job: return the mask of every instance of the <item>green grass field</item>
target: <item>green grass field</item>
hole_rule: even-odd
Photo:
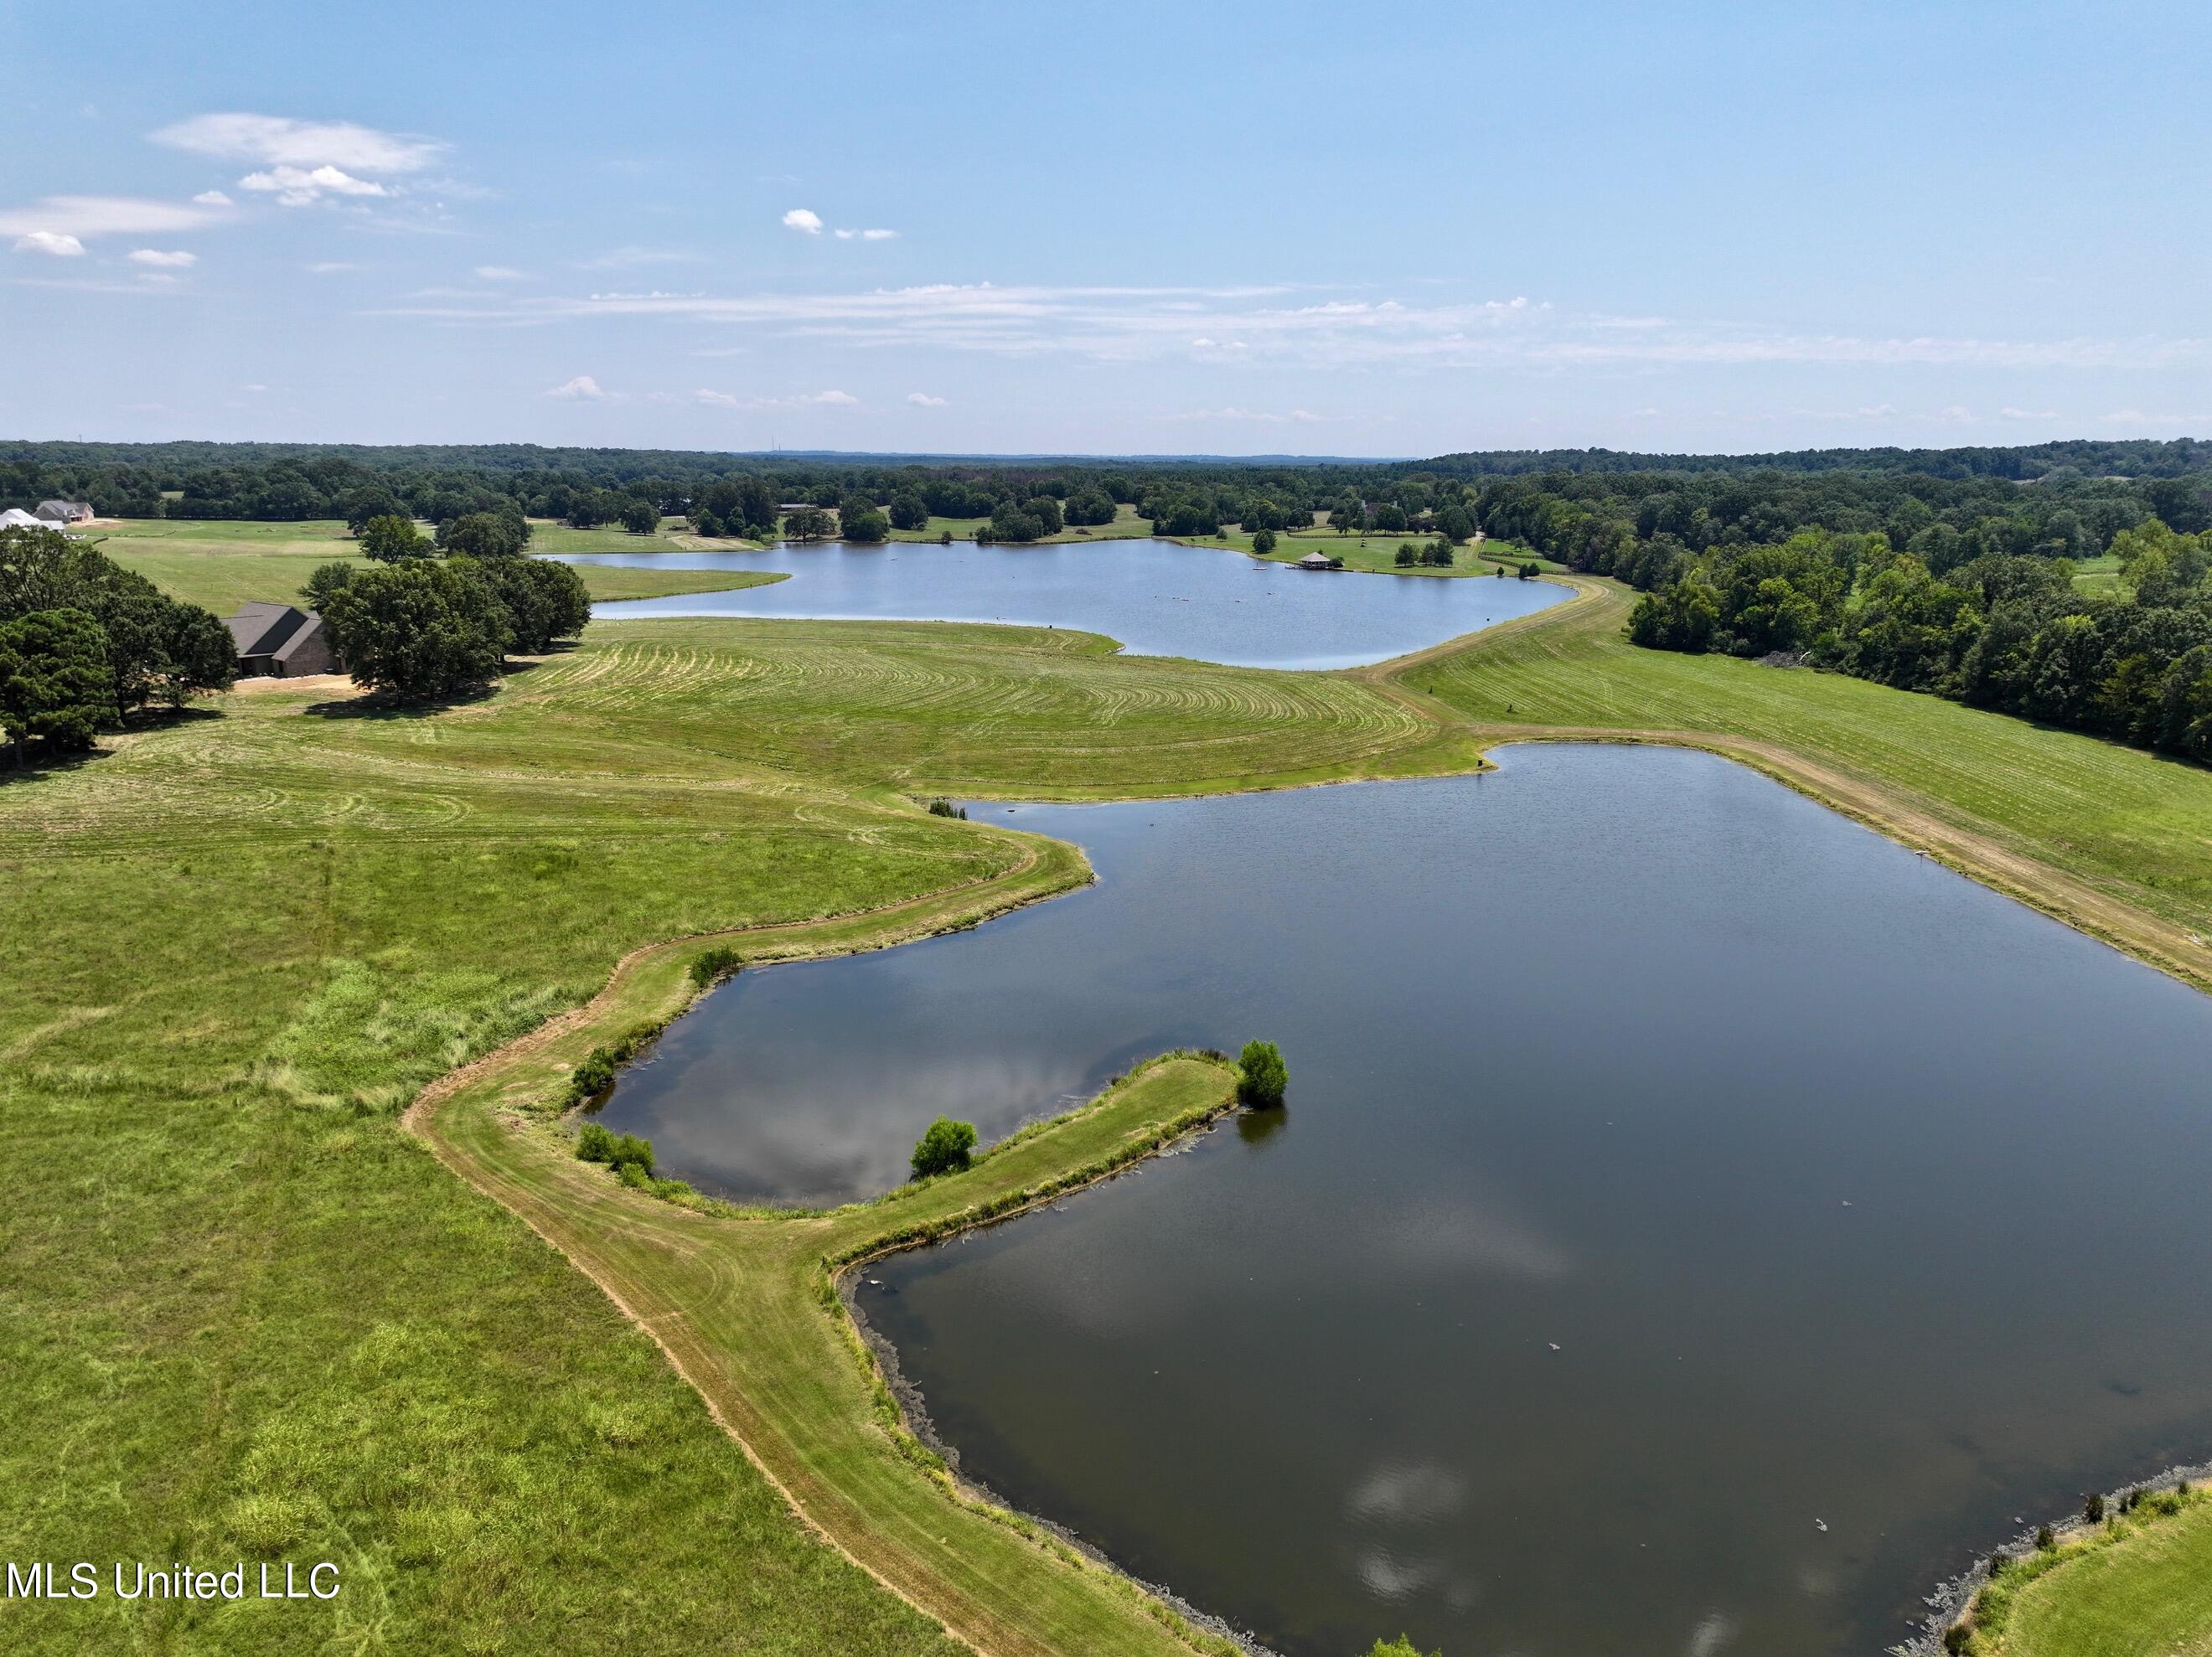
[[[2159,1512],[2154,1503],[2094,1527],[2080,1523],[2063,1533],[2051,1551],[2029,1552],[1978,1592],[1966,1628],[1967,1657],[2200,1657],[2212,1650],[2212,1501],[2200,1490],[2178,1499],[2167,1494],[2157,1498],[2172,1510]]]
[[[1145,538],[1153,533],[1149,521],[1137,517],[1133,507],[1125,503],[1117,506],[1115,518],[1110,524],[1066,528],[1036,544],[1044,544],[1094,539]],[[973,540],[978,530],[990,520],[986,518],[946,518],[932,516],[922,529],[913,531],[891,530],[889,539],[902,542],[939,541],[947,532],[956,540]]]
[[[2075,561],[2075,585],[2085,593],[2099,597],[2117,598],[2124,596],[2118,556],[2109,554]]]
[[[100,531],[100,550],[121,566],[147,577],[173,596],[227,616],[248,601],[294,602],[313,569],[332,561],[358,561],[355,543],[340,522],[303,524],[183,523],[163,520],[131,520]],[[594,601],[648,598],[744,587],[784,578],[767,573],[580,566],[579,569]],[[606,549],[554,543],[541,524],[531,543],[535,551],[639,550],[640,537],[622,537],[629,545]],[[560,530],[558,537],[598,536],[600,532]]]
[[[1850,679],[1633,651],[1617,637],[1622,596],[1589,583],[1583,599],[1393,670],[1315,677],[1115,655],[1097,637],[1048,629],[697,619],[606,624],[478,701],[415,714],[267,689],[114,739],[85,762],[0,780],[0,1142],[17,1174],[0,1228],[0,1371],[25,1429],[0,1448],[0,1541],[11,1558],[334,1557],[348,1572],[337,1608],[0,1600],[0,1645],[11,1651],[355,1648],[690,1651],[951,1653],[936,1617],[1003,1651],[1141,1651],[1180,1636],[1118,1585],[950,1496],[902,1443],[818,1296],[812,1262],[893,1217],[1048,1177],[1205,1103],[1218,1078],[1183,1069],[917,1203],[811,1221],[710,1221],[626,1194],[559,1155],[530,1112],[605,1026],[680,1000],[690,936],[750,927],[750,954],[851,948],[957,924],[1084,877],[1069,848],[921,812],[912,795],[1134,796],[1466,768],[1483,743],[1520,733],[1685,731],[1932,842],[2008,848],[2011,879],[2140,917],[2153,958],[2212,908],[2212,774]],[[456,1181],[398,1119],[427,1083],[496,1051],[442,1091],[430,1120],[441,1152],[507,1207]],[[516,1216],[523,1214],[653,1321],[658,1345]],[[815,1539],[777,1486],[873,1573]]]
[[[885,907],[975,889],[977,906],[1012,900],[1036,842],[928,816],[892,791],[969,783],[1014,792],[1146,792],[1472,762],[1472,750],[1364,685],[1111,655],[1102,640],[1053,631],[700,622],[611,624],[478,702],[404,716],[280,689],[218,699],[215,709],[122,737],[94,759],[0,783],[0,1143],[21,1167],[39,1166],[0,1217],[0,1372],[30,1431],[0,1448],[0,1539],[13,1557],[334,1557],[356,1587],[313,1636],[394,1649],[697,1650],[742,1629],[758,1651],[944,1652],[935,1627],[811,1538],[699,1401],[587,1280],[441,1168],[396,1121],[423,1083],[592,996],[623,953],[672,936],[847,914],[864,934]],[[301,1624],[258,1605],[0,1603],[0,1644],[15,1650],[296,1648]],[[1049,866],[1049,890],[1081,876],[1079,859]]]
[[[1534,561],[1545,572],[1557,572],[1562,567],[1500,542],[1486,542],[1480,552],[1472,546],[1462,546],[1451,568],[1415,565],[1408,568],[1397,566],[1395,557],[1399,545],[1409,543],[1419,549],[1428,543],[1424,537],[1409,535],[1340,536],[1325,528],[1280,534],[1272,554],[1255,554],[1253,535],[1233,525],[1212,537],[1176,537],[1180,543],[1200,548],[1219,547],[1289,564],[1318,550],[1341,560],[1348,570],[1428,578],[1497,577],[1502,567],[1510,580],[1522,563]]]

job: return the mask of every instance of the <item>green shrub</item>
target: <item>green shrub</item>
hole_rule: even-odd
[[[599,1097],[613,1087],[617,1066],[608,1048],[595,1048],[572,1072],[569,1086],[569,1096],[571,1103],[580,1103]]]
[[[2092,1525],[2100,1521],[2105,1518],[2106,1505],[2105,1498],[2100,1493],[2092,1493],[2084,1501],[2082,1510],[2084,1519]]]
[[[920,1179],[969,1168],[977,1138],[974,1125],[940,1117],[933,1121],[915,1145],[910,1162],[913,1177]]]
[[[931,801],[927,809],[932,815],[963,821],[968,820],[968,812],[964,807],[957,807],[946,798],[939,798]]]
[[[1407,1636],[1401,1636],[1395,1641],[1386,1642],[1379,1639],[1375,1642],[1366,1657],[1422,1657],[1422,1654]],[[1431,1654],[1430,1657],[1443,1657],[1440,1651]]]
[[[1249,1107],[1261,1109],[1282,1105],[1287,1086],[1287,1067],[1278,1047],[1271,1041],[1255,1040],[1247,1042],[1239,1058],[1240,1071],[1237,1096]]]
[[[2056,1537],[2051,1527],[2046,1524],[2039,1527],[2036,1535],[2036,1546],[2039,1551],[2049,1551],[2056,1548]]]
[[[705,951],[692,962],[689,974],[694,985],[704,989],[736,974],[741,970],[743,960],[737,950],[726,946],[716,946]]]
[[[642,1176],[651,1176],[654,1164],[654,1153],[650,1140],[640,1137],[624,1134],[612,1136],[606,1160],[619,1171],[630,1168],[636,1168]]]
[[[1945,1630],[1942,1644],[1945,1651],[1955,1657],[1968,1651],[1972,1637],[1972,1630],[1968,1624],[1960,1623],[1954,1624]]]
[[[625,1064],[662,1031],[663,1023],[646,1020],[632,1026],[610,1044],[594,1048],[571,1074],[568,1102],[573,1106],[599,1098],[613,1087],[620,1066]]]
[[[586,1123],[579,1133],[575,1152],[579,1159],[621,1168],[635,1167],[648,1176],[652,1173],[655,1156],[650,1141],[641,1137],[613,1133],[599,1123]]]
[[[634,1162],[618,1163],[615,1171],[623,1184],[633,1189],[650,1192],[652,1187],[651,1177],[647,1168]]]

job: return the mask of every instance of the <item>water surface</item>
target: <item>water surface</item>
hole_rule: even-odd
[[[858,1293],[971,1475],[1290,1654],[1336,1657],[1402,1630],[1452,1656],[1864,1654],[1898,1638],[1934,1574],[2080,1494],[2204,1452],[2212,1435],[2212,1125],[2205,1082],[2212,1002],[1736,767],[1689,751],[1511,748],[1497,774],[1159,804],[977,810],[1085,846],[1101,883],[964,933],[865,956],[750,971],[681,1022],[608,1108],[610,1126],[650,1134],[672,1170],[732,1194],[830,1199],[890,1185],[923,1125],[944,1109],[997,1136],[1164,1046],[1276,1038],[1291,1064],[1290,1107],[1003,1228],[876,1265]]]
[[[1067,627],[1106,634],[1137,654],[1179,656],[1239,665],[1324,671],[1388,659],[1559,602],[1568,590],[1548,582],[1309,572],[1229,552],[1146,538],[1016,547],[918,543],[787,545],[770,551],[562,555],[569,562],[674,568],[753,569],[790,574],[792,580],[752,589],[599,604],[592,613],[605,619],[698,615],[995,622]]]

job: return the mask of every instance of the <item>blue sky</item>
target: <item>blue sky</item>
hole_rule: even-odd
[[[1581,446],[1698,450],[2212,434],[2211,22],[2198,4],[1094,5],[129,5],[18,2],[0,14],[10,90],[0,113],[0,433],[36,438],[482,441],[967,452],[1429,453],[1469,447]]]

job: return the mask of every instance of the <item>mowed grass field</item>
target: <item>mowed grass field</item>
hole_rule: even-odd
[[[122,567],[143,575],[173,596],[228,616],[249,601],[296,602],[301,587],[316,568],[339,560],[365,563],[342,522],[283,524],[127,520],[97,530],[101,551]],[[768,573],[579,566],[579,569],[594,601],[647,598],[738,588],[783,579]],[[535,551],[635,550],[651,537],[621,537],[630,545],[607,549],[556,544],[540,525],[531,544]],[[562,531],[571,537],[599,533]]]
[[[1046,631],[698,622],[608,625],[476,703],[405,715],[279,689],[216,699],[211,709],[114,740],[87,762],[0,781],[0,1144],[28,1179],[0,1217],[0,1376],[25,1428],[0,1448],[0,1546],[14,1559],[335,1558],[348,1575],[336,1606],[0,1600],[0,1648],[286,1650],[325,1642],[386,1649],[945,1652],[937,1627],[811,1537],[643,1334],[522,1223],[456,1181],[397,1121],[423,1084],[592,996],[625,953],[674,936],[852,915],[862,937],[888,907],[927,900],[976,912],[1082,877],[1079,859],[1036,867],[1037,841],[930,816],[894,791],[958,784],[1041,792],[1152,792],[1472,762],[1471,750],[1365,685],[1113,656],[1103,641]]]
[[[1978,1648],[1995,1657],[2200,1657],[2212,1650],[2212,1506],[2199,1502],[2173,1517],[2156,1519],[2106,1545],[2081,1551],[2022,1587],[2013,1599],[2003,1637]]]
[[[998,1650],[1127,1651],[1188,1642],[1119,1586],[948,1495],[902,1442],[817,1290],[819,1253],[856,1245],[890,1209],[817,1222],[707,1220],[625,1193],[563,1157],[531,1112],[608,1028],[681,1000],[690,936],[744,927],[752,954],[860,947],[967,920],[1084,877],[1067,847],[925,814],[908,797],[951,792],[1073,799],[1462,769],[1501,736],[1662,730],[1790,753],[2052,869],[2198,914],[2212,856],[2212,775],[2140,754],[1834,677],[1633,651],[1617,637],[1622,595],[1592,583],[1583,601],[1385,670],[1316,677],[1118,656],[1099,638],[1049,629],[701,619],[607,623],[475,702],[406,714],[280,689],[216,699],[211,710],[127,735],[84,762],[0,782],[0,1140],[19,1177],[0,1229],[0,1374],[24,1423],[0,1451],[0,1542],[14,1559],[335,1558],[348,1574],[335,1606],[0,1600],[0,1646],[12,1651],[272,1649],[951,1652],[937,1615]],[[1047,1179],[1203,1104],[1218,1078],[1180,1069],[1134,1102],[936,1193],[955,1207]],[[422,1125],[489,1203],[440,1165],[399,1116],[427,1083],[495,1053],[440,1091]],[[651,1319],[654,1342],[531,1226]],[[794,1517],[769,1474],[869,1569],[825,1545]],[[2139,842],[2148,881],[2100,836]],[[749,1460],[703,1399],[761,1455]]]

